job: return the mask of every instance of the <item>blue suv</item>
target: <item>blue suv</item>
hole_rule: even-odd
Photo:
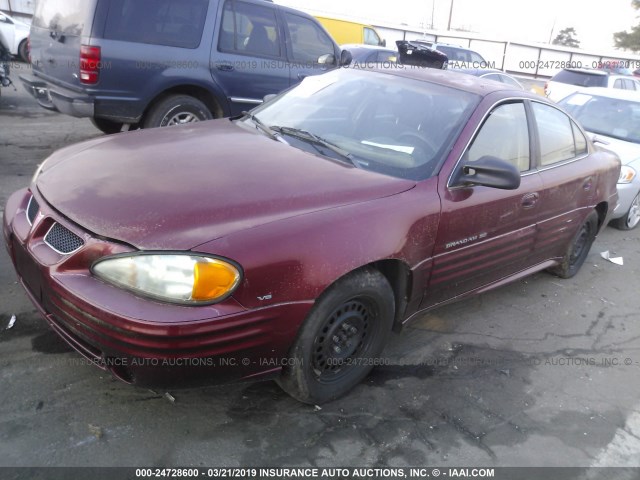
[[[30,35],[32,72],[19,78],[43,107],[77,117],[88,117],[104,133],[115,133],[123,129],[159,127],[236,115],[260,103],[266,95],[279,92],[309,76],[350,63],[350,54],[342,50],[313,17],[267,0],[40,0],[37,4]]]

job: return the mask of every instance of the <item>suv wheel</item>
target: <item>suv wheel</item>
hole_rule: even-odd
[[[124,123],[114,122],[106,119],[100,118],[91,118],[90,120],[95,127],[101,131],[106,134],[113,134],[121,132]]]
[[[153,105],[143,120],[143,128],[152,128],[178,125],[208,120],[214,117],[204,103],[193,97],[186,95],[172,95],[164,99]]]

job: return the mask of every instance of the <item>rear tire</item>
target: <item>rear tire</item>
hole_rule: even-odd
[[[596,212],[592,211],[585,220],[569,244],[565,255],[561,263],[554,267],[548,269],[549,272],[561,278],[570,278],[576,275],[586,259],[592,244],[595,239],[598,227],[598,216]]]
[[[179,125],[183,124],[209,120],[213,118],[212,114],[204,103],[197,99],[188,95],[171,95],[153,105],[145,117],[142,123],[143,128],[152,128]]]
[[[18,54],[21,60],[27,63],[29,63],[29,47],[27,39],[24,39],[20,44],[18,48]]]
[[[640,223],[640,191],[634,199],[629,209],[623,217],[616,219],[611,222],[610,221],[611,225],[620,230],[631,230],[637,227]]]
[[[289,353],[289,365],[285,367],[278,382],[285,391],[301,402],[312,404],[320,404],[344,395],[366,377],[375,364],[386,343],[392,328],[395,309],[394,294],[388,281],[379,271],[367,269],[349,275],[340,279],[327,289],[319,298],[299,330],[297,338]]]
[[[115,122],[106,119],[100,118],[93,118],[92,116],[91,120],[92,124],[101,131],[106,134],[115,134],[121,132],[124,124],[123,123]]]

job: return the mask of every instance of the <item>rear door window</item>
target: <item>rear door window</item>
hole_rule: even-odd
[[[104,36],[107,39],[194,49],[198,47],[200,43],[209,4],[209,0],[110,0]]]
[[[607,87],[607,76],[603,74],[566,70],[563,70],[552,78],[552,81],[578,86],[589,87]]]
[[[586,153],[586,140],[580,130],[576,127],[568,116],[559,110],[553,107],[539,103],[533,102],[532,106],[539,135],[540,147],[541,165],[546,166],[571,159],[581,154]]]
[[[42,0],[37,2],[34,14],[33,21],[34,26],[69,35],[77,36],[82,34],[85,24],[92,21],[95,7],[95,0],[50,0],[44,1]]]

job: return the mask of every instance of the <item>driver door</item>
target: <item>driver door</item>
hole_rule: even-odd
[[[535,243],[536,225],[540,209],[539,200],[543,185],[538,173],[531,169],[531,144],[526,109],[523,101],[499,104],[485,118],[479,130],[463,155],[462,162],[475,161],[487,156],[493,156],[513,164],[521,173],[521,184],[517,190],[505,190],[483,186],[459,186],[448,184],[440,193],[442,201],[441,221],[435,246],[431,278],[421,308],[430,307],[497,281],[528,267],[528,259]]]

